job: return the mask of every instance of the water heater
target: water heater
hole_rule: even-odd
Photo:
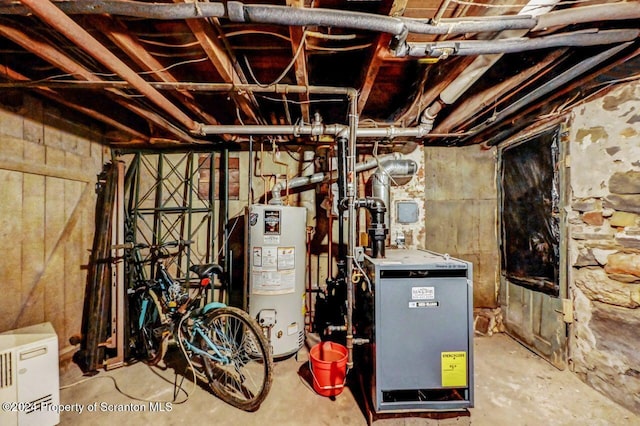
[[[268,329],[274,357],[284,357],[295,353],[301,348],[304,341],[306,236],[306,209],[302,207],[271,205],[253,205],[247,208],[247,239],[248,245],[245,264],[249,281],[248,292],[248,309],[251,316],[257,319],[260,325]]]

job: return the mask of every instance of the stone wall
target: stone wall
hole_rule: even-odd
[[[573,369],[581,379],[634,412],[640,412],[640,294],[640,82],[620,86],[605,96],[575,109],[571,125],[570,146],[570,187],[572,194],[572,203],[569,212],[570,293],[574,304],[574,321],[570,338],[569,354]]]

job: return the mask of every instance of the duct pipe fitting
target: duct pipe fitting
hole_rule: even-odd
[[[337,181],[338,171],[335,169],[329,172],[319,172],[311,175],[294,177],[287,182],[289,183],[284,183],[281,181],[274,185],[272,189],[272,198],[269,204],[282,204],[281,196],[281,192],[286,189],[293,189],[312,184],[317,184],[327,182]],[[358,173],[372,169],[378,166],[380,162],[388,161],[400,158],[400,153],[394,153],[375,158],[371,158],[365,161],[356,164],[355,171]]]
[[[640,31],[636,29],[622,29],[618,30],[605,30],[601,31],[595,30],[561,34],[537,38],[513,38],[482,41],[478,40],[454,41],[427,43],[407,43],[407,49],[403,52],[397,51],[396,56],[405,51],[408,56],[419,57],[437,57],[501,54],[522,52],[541,49],[561,47],[579,47],[612,44],[631,41],[639,37]]]
[[[363,207],[367,209],[371,216],[371,222],[367,230],[369,237],[373,258],[385,258],[385,243],[387,235],[389,231],[387,224],[385,222],[385,217],[387,212],[387,208],[384,201],[381,199],[373,197],[369,197],[355,201],[358,207]]]
[[[384,221],[390,229],[391,224],[390,217],[390,185],[393,177],[406,176],[413,176],[417,171],[417,164],[414,160],[406,159],[396,159],[394,160],[387,160],[381,161],[378,168],[375,173],[371,175],[370,179],[372,191],[372,197],[382,200],[387,209],[385,213]]]

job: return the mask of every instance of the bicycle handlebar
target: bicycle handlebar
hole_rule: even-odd
[[[139,243],[132,246],[135,248],[142,248],[154,250],[158,250],[167,247],[172,247],[187,246],[193,243],[193,240],[175,240],[171,241],[166,241],[162,243],[158,244],[153,244]]]

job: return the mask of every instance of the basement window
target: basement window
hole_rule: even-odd
[[[559,296],[559,176],[558,167],[560,127],[556,127],[502,149],[500,162],[501,246],[502,273],[511,283],[557,297]]]
[[[199,198],[205,200],[209,199],[210,187],[211,182],[210,178],[211,164],[211,157],[215,157],[214,166],[214,199],[218,200],[220,192],[220,157],[213,154],[201,154],[199,158],[198,167],[199,176],[198,185],[198,194]],[[239,200],[240,179],[239,157],[229,157],[229,199],[234,200]]]

